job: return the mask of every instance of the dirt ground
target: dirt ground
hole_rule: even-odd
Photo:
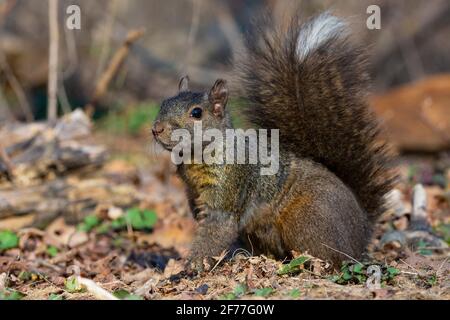
[[[72,225],[59,217],[43,229],[29,228],[17,230],[18,242],[16,247],[4,250],[0,254],[0,291],[5,299],[94,299],[100,297],[97,291],[81,283],[79,279],[92,279],[100,287],[122,299],[450,299],[450,253],[444,242],[449,241],[450,155],[431,158],[423,157],[408,157],[400,161],[401,182],[397,186],[399,192],[398,209],[385,213],[376,229],[367,261],[348,261],[339,272],[331,269],[326,263],[302,253],[294,253],[296,260],[280,262],[263,256],[252,256],[250,251],[237,250],[229,262],[217,256],[217,262],[207,274],[191,278],[183,274],[183,265],[196,226],[189,212],[182,185],[175,175],[166,155],[142,147],[142,143],[116,138],[108,144],[112,155],[106,165],[95,174],[106,178],[110,183],[135,187],[138,201],[131,210],[149,213],[142,218],[143,228],[136,223],[112,224],[130,213],[130,208],[119,208],[106,203],[97,206],[90,215],[78,224]],[[434,233],[444,240],[439,247],[421,240],[414,246],[402,246],[400,241],[382,241],[389,234],[406,234],[411,226],[411,199],[414,185],[420,182],[424,184],[428,199],[427,214]],[[379,287],[368,287],[367,283],[377,283],[368,272],[373,264],[380,267]],[[153,222],[153,212],[157,218]]]

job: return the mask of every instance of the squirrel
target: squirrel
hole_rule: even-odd
[[[380,127],[367,102],[371,79],[366,71],[367,59],[365,50],[353,42],[346,22],[327,12],[303,22],[297,17],[293,18],[284,31],[267,19],[260,23],[246,36],[244,56],[236,64],[236,82],[239,88],[238,96],[245,99],[244,116],[256,128],[279,129],[279,171],[273,175],[259,175],[259,165],[241,164],[207,164],[184,163],[177,165],[177,172],[185,184],[190,207],[199,224],[188,259],[188,267],[202,273],[219,256],[234,246],[242,245],[254,254],[263,254],[279,259],[290,257],[293,251],[307,253],[331,263],[336,269],[349,257],[357,259],[364,255],[377,219],[386,209],[386,195],[392,188],[395,177],[389,168],[391,160],[386,143],[379,141]],[[189,77],[180,79],[178,95],[163,101],[152,129],[155,140],[167,150],[172,151],[175,144],[170,138],[175,129],[186,129],[192,133],[195,122],[201,121],[203,129],[213,128],[224,132],[233,127],[227,104],[229,93],[227,81],[219,78],[208,92],[194,92],[189,90]]]

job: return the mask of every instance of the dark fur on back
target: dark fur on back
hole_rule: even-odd
[[[374,221],[384,209],[384,195],[391,189],[394,178],[388,169],[390,158],[387,154],[385,145],[378,142],[379,128],[366,100],[370,82],[367,72],[365,51],[352,43],[347,34],[347,30],[343,22],[332,16],[325,14],[302,24],[297,17],[292,20],[287,32],[275,29],[269,18],[257,22],[253,31],[247,38],[247,51],[244,58],[237,63],[240,74],[238,82],[248,103],[245,107],[245,113],[250,122],[260,127],[269,129],[276,128],[280,129],[280,147],[293,153],[299,157],[312,159],[324,165],[341,179],[354,192],[369,216],[370,220]]]

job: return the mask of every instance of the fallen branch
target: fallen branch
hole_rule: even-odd
[[[409,229],[416,231],[431,231],[431,227],[428,221],[427,206],[427,198],[426,191],[421,184],[417,184],[414,188],[413,191],[412,204],[411,221]]]
[[[119,299],[109,292],[101,287],[95,282],[89,279],[83,278],[79,276],[77,276],[78,283],[86,288],[86,290],[90,293],[96,298],[100,300],[119,300]]]
[[[0,143],[0,178],[3,174],[6,176],[7,180],[11,181],[12,179],[13,166],[10,159],[3,146],[1,142]]]
[[[108,66],[101,76],[97,84],[91,101],[86,108],[87,112],[92,112],[93,107],[98,100],[105,94],[111,81],[117,73],[119,69],[128,55],[129,54],[131,45],[143,36],[144,32],[143,28],[138,30],[132,30],[128,32],[126,39],[122,45],[112,58]]]
[[[48,13],[49,19],[49,32],[50,36],[49,51],[49,59],[48,82],[48,107],[47,113],[49,121],[55,121],[57,117],[57,104],[58,82],[58,62],[59,40],[58,12],[58,0],[49,0],[49,9]]]
[[[1,275],[0,273],[0,292],[4,291],[6,289],[7,275],[6,273],[2,273]]]
[[[31,107],[26,97],[26,95],[19,81],[11,69],[9,65],[3,52],[0,51],[0,67],[5,75],[7,80],[10,85],[16,96],[23,114],[28,122],[34,121],[34,118]]]

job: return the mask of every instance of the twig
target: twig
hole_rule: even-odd
[[[322,244],[322,245],[330,249],[331,250],[332,250],[343,255],[357,263],[362,265],[364,264],[358,261],[358,260],[343,252],[333,248],[323,243]]]
[[[437,271],[436,272],[436,276],[439,276],[439,274],[444,265],[446,264],[450,257],[447,257],[442,263],[439,267]]]
[[[100,53],[97,69],[94,77],[98,80],[103,72],[110,52],[112,30],[114,25],[117,11],[117,0],[110,1],[106,12],[107,16],[106,20],[104,24],[105,25],[101,40],[103,43]]]
[[[59,40],[58,15],[58,0],[49,0],[49,12],[48,10],[49,26],[50,39],[49,48],[49,59],[48,82],[48,121],[55,121],[57,117],[57,103],[58,81],[58,62]]]
[[[426,220],[427,218],[427,197],[426,192],[424,188],[421,184],[416,184],[413,190],[412,209],[412,219],[419,220]]]
[[[196,36],[198,31],[199,23],[201,0],[192,0],[192,13],[191,24],[188,35],[187,44],[187,50],[185,54],[184,61],[184,65],[182,69],[182,73],[183,75],[188,73],[188,68],[190,60],[190,58],[192,54],[192,50],[194,46]]]
[[[232,255],[232,259],[234,259],[236,256],[237,255],[241,253],[245,255],[244,256],[248,257],[252,257],[252,253],[247,250],[243,248],[239,248],[235,250]]]
[[[3,106],[3,108],[0,108],[0,121],[6,121],[4,120],[11,121],[15,121],[15,118],[10,109],[10,106],[8,102],[5,97],[5,95],[2,87],[0,85],[0,106]]]
[[[106,290],[102,288],[95,282],[89,279],[83,278],[79,276],[77,276],[78,283],[86,288],[87,291],[94,295],[97,299],[102,300],[120,300],[112,294]]]
[[[412,269],[419,275],[421,274],[421,272],[403,260],[401,259],[399,259],[400,261],[401,262],[405,264],[407,266]]]
[[[4,290],[6,287],[7,278],[7,274],[6,273],[2,273],[1,275],[0,273],[0,292]]]
[[[5,149],[2,145],[2,143],[0,140],[0,159],[4,166],[5,166],[7,177],[10,181],[12,179],[13,165]]]
[[[3,52],[0,51],[0,67],[6,76],[7,80],[15,94],[19,103],[19,105],[27,121],[30,122],[34,120],[34,118],[31,107],[28,101],[25,93],[20,83],[14,74],[9,65]]]
[[[220,263],[224,260],[228,253],[228,250],[224,250],[219,257],[218,256],[217,262],[209,272],[210,272],[210,273],[214,271]]]
[[[66,44],[66,49],[69,62],[65,67],[67,68],[61,72],[64,79],[68,78],[69,77],[74,74],[77,68],[78,64],[78,57],[75,37],[73,31],[68,29],[69,28],[63,28],[64,30],[64,36]]]
[[[92,112],[93,105],[105,94],[111,81],[118,71],[120,67],[129,53],[131,45],[136,41],[143,36],[144,32],[143,28],[138,30],[133,30],[129,31],[125,41],[124,42],[117,52],[116,52],[107,68],[101,76],[97,84],[96,85],[94,93],[90,103],[86,108],[88,112]]]
[[[63,270],[62,268],[55,265],[43,259],[36,259],[35,261],[38,266],[42,266],[51,269],[59,274],[60,274],[64,271]]]
[[[60,77],[58,89],[58,96],[59,100],[61,103],[62,110],[64,114],[68,114],[71,112],[72,108],[69,101],[66,90],[65,91],[64,81],[63,77]]]
[[[230,9],[230,5],[225,2],[218,2],[213,4],[214,7],[217,13],[217,19],[220,27],[224,35],[227,39],[232,49],[232,52],[241,52],[244,47],[244,43],[242,35]]]
[[[76,70],[78,63],[78,58],[76,45],[74,35],[68,28],[64,28],[64,36],[66,44],[66,55],[67,53],[69,63],[67,64],[66,69],[61,71],[58,82],[58,98],[61,104],[62,110],[65,115],[71,112],[72,108],[70,104],[64,84],[64,80],[71,76]]]
[[[147,47],[142,46],[137,43],[133,46],[132,51],[133,53],[140,62],[144,68],[150,70],[154,73],[158,73],[172,77],[176,74],[178,74],[180,70],[183,70],[183,63],[176,62],[167,60],[160,57],[155,54]],[[192,79],[195,79],[196,84],[207,86],[211,85],[217,78],[231,76],[230,71],[226,71],[190,65],[188,72]],[[117,21],[117,28],[119,32],[125,32],[126,28]],[[177,76],[176,81],[180,80]]]

